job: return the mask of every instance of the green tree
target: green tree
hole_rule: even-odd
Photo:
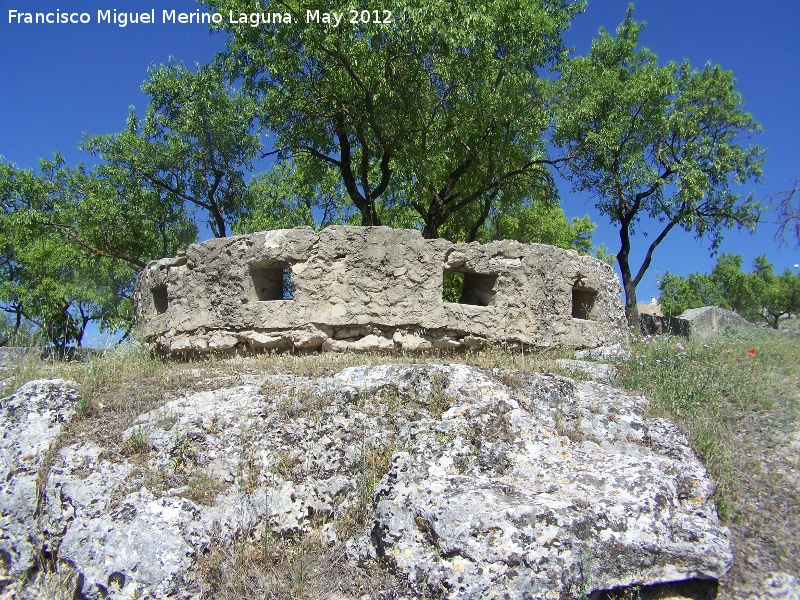
[[[304,226],[321,228],[334,224],[345,224],[351,216],[347,209],[346,196],[338,172],[326,165],[300,158],[275,163],[271,169],[255,176],[249,184],[250,205],[233,226],[234,233],[241,234],[257,231]]]
[[[479,230],[476,241],[484,243],[494,240],[511,239],[526,243],[539,243],[574,249],[583,254],[592,254],[591,235],[597,226],[587,217],[567,219],[562,209],[556,204],[542,200],[534,201],[510,211],[501,211],[491,216],[485,226]]]
[[[751,273],[742,272],[743,258],[739,255],[722,254],[710,274],[693,273],[687,278],[667,273],[662,280],[659,302],[665,314],[675,316],[687,309],[713,305],[736,311],[749,320],[756,322],[764,321],[776,330],[782,317],[800,312],[800,276],[787,269],[782,275],[777,275],[765,256],[760,256],[755,259]]]
[[[571,59],[564,68],[561,84],[555,142],[571,156],[566,172],[576,191],[589,191],[596,199],[596,208],[618,226],[620,242],[617,258],[626,297],[626,311],[630,324],[638,324],[636,289],[650,265],[654,250],[676,226],[710,241],[712,251],[718,247],[726,228],[756,226],[760,209],[751,196],[741,199],[732,186],[760,176],[764,153],[759,146],[746,146],[746,139],[761,128],[744,110],[731,73],[711,64],[697,71],[687,63],[659,66],[655,55],[647,49],[637,49],[639,35],[644,25],[634,22],[632,6],[619,28],[615,37],[602,30],[587,56]],[[653,236],[640,265],[635,271],[630,262],[632,238],[637,232]]]
[[[726,253],[719,256],[711,274],[711,278],[717,290],[717,300],[711,303],[736,312],[748,318],[760,309],[758,296],[760,291],[758,282],[749,274],[742,271],[743,259],[740,255]]]
[[[74,169],[67,167],[62,157],[56,155],[53,160],[41,160],[39,173],[0,161],[0,199],[3,209],[0,215],[0,307],[13,318],[15,330],[25,321],[35,327],[53,345],[61,347],[74,343],[80,345],[88,323],[95,320],[103,330],[129,329],[133,326],[132,292],[136,274],[149,260],[174,254],[196,238],[196,229],[184,213],[165,211],[159,194],[136,187],[126,172],[104,165],[88,171],[82,164]]]
[[[551,75],[566,55],[561,34],[584,5],[563,0],[498,0],[478,5],[460,0],[392,0],[369,12],[371,22],[350,23],[350,8],[361,18],[361,4],[318,2],[301,6],[293,2],[259,2],[258,11],[287,13],[292,21],[250,27],[226,26],[230,35],[227,56],[228,71],[259,101],[262,120],[273,133],[279,159],[304,156],[336,169],[350,201],[358,211],[362,225],[380,225],[384,212],[405,221],[412,210],[426,237],[437,237],[452,221],[463,222],[473,238],[490,215],[495,201],[505,195],[525,196],[529,190],[551,185],[547,155],[543,135],[551,123]],[[346,14],[338,27],[307,23],[307,15],[334,10]],[[240,0],[206,0],[209,7],[224,14],[246,10]]]
[[[124,170],[140,189],[160,196],[165,211],[174,212],[201,210],[206,213],[208,226],[216,237],[228,236],[230,225],[247,212],[251,200],[245,174],[253,169],[253,161],[264,154],[255,123],[255,103],[226,85],[219,64],[196,66],[194,73],[181,64],[171,63],[150,68],[150,77],[141,88],[149,96],[149,104],[145,115],[141,120],[131,108],[126,130],[118,134],[94,136],[86,139],[82,147],[101,159],[108,169]]]
[[[33,238],[8,232],[5,221],[0,227],[7,236],[4,254],[0,260],[2,275],[0,282],[0,304],[6,312],[14,315],[15,323],[14,334],[20,329],[23,318],[56,347],[62,348],[73,342],[80,347],[88,322],[98,317],[96,299],[101,293],[97,262],[87,261],[77,253],[74,247],[64,245],[57,236],[41,232]]]
[[[41,345],[40,342],[38,332],[32,327],[30,323],[16,313],[9,312],[0,313],[0,347],[5,346],[30,346]]]
[[[662,312],[667,316],[675,317],[679,315],[688,309],[714,305],[722,305],[720,300],[721,296],[719,288],[709,275],[698,273],[693,273],[687,278],[667,273],[661,278],[659,302]]]
[[[710,274],[698,273],[691,273],[688,278],[667,273],[662,279],[660,288],[661,292],[659,302],[664,313],[669,316],[677,316],[687,309],[708,306],[717,306],[734,311],[748,318],[760,311],[760,301],[758,297],[761,288],[759,282],[742,270],[743,260],[741,255],[726,253],[718,257],[717,261]]]
[[[766,257],[762,256],[755,259],[753,275],[758,292],[759,308],[751,314],[751,318],[759,317],[773,328],[778,330],[780,321],[784,316],[800,313],[800,275],[792,273],[788,268],[780,275],[774,274],[773,265],[767,262]]]

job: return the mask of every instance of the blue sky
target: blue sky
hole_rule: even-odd
[[[75,149],[83,135],[121,131],[131,104],[142,113],[146,100],[140,89],[150,63],[163,63],[171,56],[188,64],[207,61],[225,45],[223,36],[209,34],[205,25],[157,24],[120,26],[94,23],[98,10],[134,11],[172,9],[193,13],[197,5],[191,0],[0,0],[0,70],[4,83],[0,97],[0,155],[20,166],[36,166],[38,160],[60,150],[70,163],[91,159]],[[750,1],[651,0],[638,2],[634,18],[648,22],[639,42],[656,53],[661,62],[688,60],[697,68],[710,61],[734,72],[748,109],[765,130],[753,140],[767,149],[764,180],[741,189],[762,199],[790,187],[800,176],[797,145],[800,138],[800,63],[797,59],[800,3],[781,1],[754,3]],[[675,230],[656,251],[651,268],[638,290],[640,303],[656,295],[656,271],[682,274],[710,270],[714,263],[705,244]],[[764,222],[755,235],[729,231],[720,251],[743,254],[747,267],[758,254],[766,254],[779,271],[800,262],[800,250],[778,247],[773,238],[777,226]],[[625,16],[628,0],[589,0],[587,11],[576,19],[566,38],[579,54],[587,51],[600,26],[612,31]],[[614,252],[619,247],[618,234],[595,210],[589,196],[571,194],[567,183],[561,182],[563,207],[568,216],[590,215],[599,226],[594,239]],[[8,10],[79,12],[91,13],[93,23],[84,25],[9,25]],[[637,269],[648,238],[634,237],[633,263]]]

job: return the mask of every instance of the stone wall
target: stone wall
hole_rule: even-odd
[[[159,351],[171,353],[235,352],[241,350],[346,350],[419,350],[433,348],[477,348],[492,340],[527,346],[592,347],[629,342],[618,278],[611,267],[593,258],[550,246],[503,241],[486,244],[454,244],[443,239],[425,240],[417,231],[385,228],[333,226],[317,232],[310,228],[271,231],[213,240],[190,246],[184,255],[151,262],[138,277],[135,294],[138,328]],[[458,287],[458,303],[443,300],[443,278]]]
[[[703,340],[717,332],[725,329],[728,327],[735,327],[752,326],[752,324],[735,312],[715,306],[707,306],[694,309],[688,309],[681,314],[678,318],[686,322],[688,331],[688,338],[695,340]]]
[[[688,309],[677,317],[656,316],[647,314],[640,314],[641,332],[646,335],[668,334],[682,336],[694,340],[704,340],[712,335],[729,327],[753,326],[753,324],[734,312],[715,306],[708,306],[694,309]]]

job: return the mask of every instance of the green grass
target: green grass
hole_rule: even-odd
[[[739,483],[742,473],[748,470],[748,452],[754,454],[765,436],[789,429],[798,417],[798,378],[800,374],[800,344],[797,338],[765,329],[730,329],[701,343],[669,336],[647,337],[633,342],[631,359],[622,364],[613,385],[645,394],[651,400],[650,415],[671,419],[681,426],[710,472],[718,487],[715,499],[721,517],[733,520],[744,501]],[[751,434],[742,438],[743,430]]]

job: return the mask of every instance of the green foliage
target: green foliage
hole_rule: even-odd
[[[258,102],[261,119],[274,134],[279,159],[303,157],[336,170],[347,197],[360,214],[360,225],[379,225],[387,218],[420,225],[426,237],[436,237],[452,223],[470,241],[499,202],[518,203],[538,189],[552,189],[543,135],[551,123],[550,102],[552,83],[547,74],[557,69],[565,54],[561,35],[584,4],[557,0],[518,2],[503,0],[477,5],[462,1],[392,0],[376,11],[381,20],[389,14],[388,22],[352,23],[346,17],[337,28],[306,22],[307,12],[362,10],[361,4],[319,2],[301,6],[292,2],[264,2],[257,10],[289,12],[294,22],[268,24],[257,27],[228,26],[229,49],[224,59],[231,77],[240,80]],[[245,9],[238,0],[207,0],[209,7],[223,13]]]
[[[196,230],[183,212],[165,209],[157,195],[136,187],[125,173],[103,163],[89,171],[82,164],[72,170],[57,153],[52,161],[42,160],[38,174],[29,169],[18,169],[12,164],[0,162],[0,186],[3,209],[0,218],[3,243],[0,247],[0,306],[18,322],[23,319],[42,333],[48,342],[60,347],[75,343],[80,346],[88,322],[96,320],[102,330],[130,329],[133,323],[132,291],[136,273],[151,259],[174,254],[195,238]]]
[[[710,274],[693,273],[687,278],[667,273],[662,280],[660,302],[663,312],[669,316],[675,316],[690,308],[714,305],[735,311],[754,322],[764,321],[777,330],[781,318],[793,314],[800,313],[800,274],[795,274],[787,269],[780,275],[775,274],[772,266],[763,255],[755,259],[752,272],[746,274],[742,270],[743,259],[740,255],[722,254]]]
[[[460,300],[463,292],[464,284],[464,273],[455,271],[445,270],[443,273],[443,294],[442,298],[444,302],[453,303],[458,303]]]
[[[613,385],[643,393],[650,399],[650,412],[655,416],[665,416],[678,423],[687,435],[717,484],[716,503],[722,517],[729,520],[744,505],[750,503],[742,477],[741,464],[749,453],[737,445],[737,437],[747,430],[745,437],[751,437],[753,430],[763,427],[774,431],[779,412],[787,408],[796,412],[796,392],[792,384],[798,374],[798,339],[751,327],[731,330],[706,341],[691,341],[665,336],[648,337],[633,340],[631,359],[621,364]],[[787,415],[793,421],[797,416]]]
[[[718,291],[719,306],[738,312],[743,315],[750,315],[760,302],[757,296],[760,286],[754,284],[753,278],[742,272],[742,266],[743,260],[741,256],[732,254],[724,254],[718,258],[710,276]]]
[[[660,302],[663,312],[669,316],[676,316],[687,309],[714,305],[737,312],[743,315],[749,315],[759,304],[755,282],[752,277],[742,271],[742,256],[727,253],[720,256],[710,274],[693,273],[687,278],[666,273],[662,280]]]
[[[688,309],[714,305],[721,306],[720,299],[720,291],[708,275],[693,272],[688,278],[667,273],[661,279],[659,304],[663,313],[667,316],[673,317],[679,315]]]
[[[510,239],[526,243],[539,243],[552,245],[562,248],[571,248],[585,254],[592,252],[591,236],[597,226],[586,216],[568,221],[562,209],[555,203],[544,200],[535,200],[513,211],[499,213],[490,217],[486,225],[479,230],[476,241],[484,243],[494,240]]]
[[[248,184],[250,203],[247,211],[233,226],[234,233],[240,234],[258,231],[305,226],[320,228],[333,224],[344,224],[350,216],[347,210],[346,195],[337,172],[327,166],[309,162],[302,157],[274,164],[272,169],[258,175]]]
[[[129,299],[134,270],[120,259],[90,253],[89,248],[97,231],[86,225],[85,197],[75,193],[75,182],[80,174],[66,169],[61,158],[57,155],[54,161],[41,161],[42,176],[27,170],[19,170],[13,165],[0,162],[0,186],[3,209],[0,215],[0,230],[3,242],[0,248],[0,305],[5,312],[13,315],[15,330],[20,327],[23,319],[55,346],[63,347],[73,342],[80,346],[88,321],[98,320],[103,328],[114,329],[132,323],[132,307]]]
[[[800,274],[794,274],[788,268],[780,275],[776,275],[771,264],[767,263],[766,257],[761,256],[754,261],[754,270],[751,276],[756,282],[752,285],[757,291],[759,303],[763,308],[756,313],[773,328],[778,329],[781,318],[788,315],[800,313]],[[756,314],[751,314],[751,318],[756,318]]]
[[[760,176],[764,153],[759,146],[746,146],[744,140],[761,128],[743,108],[742,96],[735,90],[733,74],[711,64],[698,71],[685,62],[658,66],[657,57],[647,49],[637,49],[639,35],[644,25],[634,22],[631,7],[615,38],[602,30],[588,55],[567,61],[560,85],[555,143],[566,150],[571,159],[566,168],[575,190],[593,193],[597,209],[619,228],[621,244],[617,256],[626,296],[626,308],[630,322],[637,322],[636,288],[649,266],[654,250],[675,226],[709,240],[712,250],[717,248],[726,229],[733,227],[755,227],[760,209],[751,196],[742,200],[732,187]],[[643,235],[653,234],[639,270],[633,272],[629,261],[631,238],[639,229]]]
[[[40,345],[41,341],[37,331],[31,326],[30,322],[26,321],[21,314],[12,308],[8,310],[3,306],[3,312],[0,312],[0,346],[31,346]]]
[[[225,85],[222,72],[217,64],[197,66],[195,71],[190,71],[181,64],[170,63],[149,69],[150,77],[141,88],[149,96],[149,107],[141,120],[131,108],[126,130],[118,134],[89,137],[83,147],[103,160],[109,170],[127,175],[137,187],[159,198],[164,210],[174,213],[189,212],[199,208],[207,214],[209,226],[216,237],[225,237],[231,223],[244,214],[250,202],[249,189],[244,179],[245,171],[252,170],[252,161],[260,156],[262,148],[258,133],[254,132],[256,107],[253,101]]]
[[[0,285],[0,303],[5,311],[36,326],[53,345],[80,344],[88,322],[97,321],[101,329],[131,328],[133,320],[132,291],[136,274],[150,259],[173,255],[197,238],[193,215],[197,208],[207,211],[210,226],[217,235],[226,235],[228,224],[251,210],[249,189],[243,175],[260,151],[259,136],[253,133],[254,103],[225,86],[221,71],[212,64],[192,72],[172,63],[153,68],[143,89],[151,101],[143,120],[131,111],[127,129],[120,134],[87,138],[82,146],[101,160],[95,168],[68,167],[60,155],[41,161],[39,174],[0,163],[0,188],[3,204],[1,227],[5,235],[0,259],[3,279]]]

